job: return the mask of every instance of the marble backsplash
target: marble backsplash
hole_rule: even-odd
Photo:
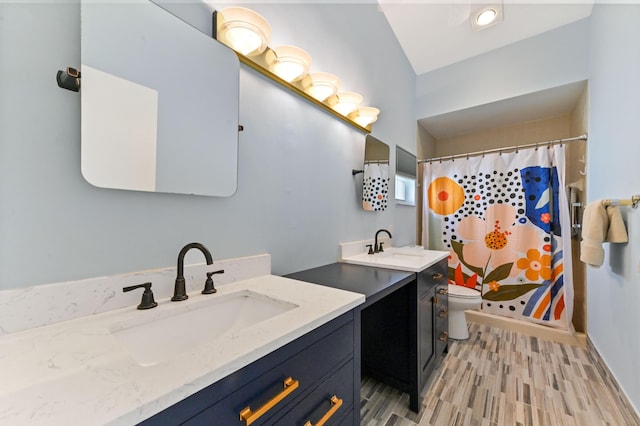
[[[0,336],[28,329],[127,307],[135,309],[140,302],[143,289],[124,293],[121,288],[151,281],[155,300],[159,303],[172,303],[169,299],[173,294],[176,271],[176,266],[166,268],[42,285],[26,288],[0,291]],[[269,254],[259,255],[215,261],[213,265],[202,263],[185,265],[184,272],[187,293],[192,297],[211,297],[200,293],[206,279],[206,272],[224,269],[224,274],[214,275],[215,286],[221,286],[234,282],[271,274],[271,258]]]
[[[356,241],[345,243],[339,243],[339,258],[342,259],[360,254],[367,253],[368,249],[367,245],[369,244],[374,245],[374,239]],[[388,248],[392,246],[392,241],[387,235],[383,234],[379,236],[379,241],[384,243],[384,248]]]

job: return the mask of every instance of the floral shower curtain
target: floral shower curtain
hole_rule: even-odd
[[[564,184],[564,145],[522,150],[510,153],[490,154],[459,159],[423,163],[424,182],[423,242],[428,242],[428,248],[449,251],[449,283],[480,290],[483,299],[482,310],[489,313],[525,320],[573,331],[571,324],[573,305],[569,211]]]

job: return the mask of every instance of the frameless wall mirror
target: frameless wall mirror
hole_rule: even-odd
[[[225,46],[154,3],[147,1],[125,2],[107,2],[95,0],[81,0],[81,173],[89,183],[99,187],[143,191],[194,194],[214,196],[232,196],[237,186],[239,63],[236,55]],[[210,18],[210,10],[203,10]]]
[[[363,175],[363,190],[362,197],[363,209],[367,211],[380,211],[385,210],[388,204],[389,184],[389,166],[390,150],[388,145],[372,136],[367,134],[365,141],[365,153]]]
[[[395,186],[395,195],[396,203],[406,205],[415,206],[416,192],[417,161],[415,155],[396,145],[396,163]]]

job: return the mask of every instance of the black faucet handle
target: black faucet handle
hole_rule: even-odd
[[[137,307],[137,309],[142,310],[153,308],[157,306],[157,302],[155,302],[153,293],[151,289],[152,283],[147,281],[146,283],[125,287],[123,288],[123,292],[128,292],[140,288],[144,288],[144,291],[142,295],[141,303]]]
[[[368,244],[365,246],[369,248],[368,253],[369,255],[373,255],[374,254],[373,247],[372,249],[373,245],[372,244]]]
[[[225,270],[216,270],[218,271],[207,272],[207,279],[205,282],[205,286],[201,293],[204,294],[212,294],[217,292],[217,289],[215,289],[214,284],[212,277],[212,275],[217,274],[223,274]]]
[[[378,252],[380,253],[384,252],[383,246],[383,242],[379,242]]]

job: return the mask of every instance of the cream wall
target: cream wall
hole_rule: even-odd
[[[574,307],[573,324],[578,332],[588,332],[587,290],[586,265],[579,261],[580,253],[580,237],[572,240],[573,275],[574,283]],[[585,203],[588,199],[586,180],[586,157],[588,153],[589,142],[583,143],[569,143],[566,155],[568,166],[566,172],[566,181],[580,188],[576,195],[576,202]],[[569,117],[571,135],[588,134],[588,113],[589,109],[588,100],[588,85],[580,96]],[[582,216],[583,208],[570,206],[574,211],[577,222],[582,223]]]
[[[435,144],[436,148],[435,153],[436,157],[501,148],[510,147],[575,136],[570,134],[570,112],[561,116],[544,118],[481,131],[451,138],[437,140]]]
[[[435,157],[436,147],[436,139],[425,129],[421,126],[417,124],[417,139],[416,143],[417,147],[417,160]],[[417,168],[416,199],[416,240],[417,244],[423,244],[422,237],[422,218],[424,205],[423,200],[424,198],[422,193],[423,189],[422,183],[423,179],[423,170],[419,163]]]

